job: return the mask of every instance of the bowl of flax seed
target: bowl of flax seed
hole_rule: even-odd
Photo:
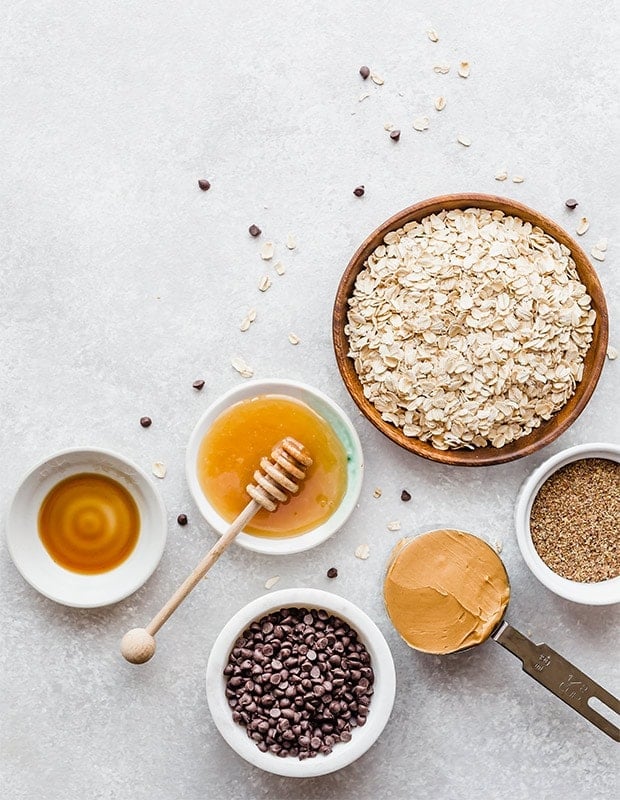
[[[525,562],[538,580],[558,595],[575,602],[593,605],[605,605],[620,602],[620,445],[605,443],[591,443],[571,447],[549,458],[528,477],[521,487],[515,508],[515,522],[518,544]]]

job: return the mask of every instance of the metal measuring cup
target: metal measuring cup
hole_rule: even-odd
[[[420,536],[402,540],[394,550],[388,564],[384,589],[384,598],[388,614],[397,631],[410,647],[419,651],[440,655],[468,650],[491,638],[521,660],[523,670],[560,699],[605,733],[616,741],[620,741],[620,729],[590,704],[594,699],[620,715],[620,701],[588,676],[543,642],[537,645],[505,621],[510,595],[508,576],[502,561],[495,551],[486,542],[470,533],[450,529],[426,532]],[[473,644],[467,644],[449,649],[435,650],[415,645],[403,634],[393,616],[388,600],[387,586],[392,569],[405,549],[414,546],[426,537],[442,533],[452,533],[475,540],[478,547],[483,546],[485,559],[494,563],[505,582],[505,592],[499,597],[496,614]],[[439,552],[437,564],[432,566],[441,569],[440,560],[446,558],[445,552]],[[456,620],[444,620],[448,626],[457,624]],[[416,607],[412,604],[411,614],[416,615]]]

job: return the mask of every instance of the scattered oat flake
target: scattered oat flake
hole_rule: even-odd
[[[498,554],[502,554],[501,553],[503,549],[503,542],[499,539],[494,539],[492,545],[493,543],[493,547]]]
[[[472,146],[471,145],[471,141],[469,138],[462,135],[458,135],[457,142],[466,147]]]
[[[289,333],[288,335],[288,339],[291,345],[297,345],[300,343],[300,339],[293,333]]]
[[[602,252],[606,252],[608,245],[608,240],[607,238],[603,238],[599,240],[598,240],[595,246],[596,249]]]
[[[162,479],[166,476],[167,469],[164,463],[160,461],[157,461],[152,464],[152,472],[155,477]]]
[[[368,559],[369,555],[370,549],[368,544],[365,543],[358,546],[355,551],[355,556],[359,559],[364,560]]]
[[[607,348],[606,354],[608,359],[611,360],[616,360],[618,356],[618,351],[614,346],[610,345]]]
[[[434,104],[437,111],[441,111],[445,108],[446,104],[446,100],[444,96],[440,96],[436,98],[435,99]]]
[[[468,78],[470,74],[470,66],[469,62],[464,61],[460,63],[458,71],[459,76],[464,78]]]
[[[370,77],[371,79],[375,84],[380,86],[384,84],[384,79],[379,76],[379,75],[373,72],[371,72]]]
[[[440,40],[439,39],[437,32],[433,29],[429,29],[426,33],[428,38],[431,42],[436,43]]]
[[[508,176],[507,169],[502,169],[504,170],[501,170],[494,176],[495,180],[499,181],[503,181],[507,180]]]
[[[275,248],[274,247],[274,243],[270,241],[266,241],[261,248],[260,255],[263,260],[269,260],[273,257]]]
[[[246,378],[250,378],[254,375],[254,370],[240,357],[235,357],[231,359],[231,365],[242,377]]]
[[[427,116],[423,116],[415,119],[413,123],[413,128],[418,131],[426,131],[429,127],[429,120]]]
[[[578,226],[576,230],[577,235],[584,235],[588,231],[589,227],[589,221],[586,216],[582,217]]]
[[[387,528],[390,531],[398,531],[401,529],[401,525],[400,521],[392,521],[388,523]]]
[[[285,271],[285,266],[279,261],[275,263],[274,268],[275,272],[280,276],[284,275]]]
[[[294,250],[297,246],[296,238],[295,238],[293,234],[288,234],[286,241],[286,247],[290,250]]]
[[[524,177],[520,175],[514,175],[512,178],[512,182],[516,184],[520,184],[524,182]]]
[[[445,74],[449,73],[450,69],[450,65],[445,64],[441,64],[433,67],[433,71],[437,74]]]
[[[370,97],[370,94],[368,93],[364,93],[358,98],[358,102],[361,102]]]
[[[275,576],[268,578],[265,582],[264,587],[269,590],[278,583],[279,579],[280,581],[280,576]]]
[[[261,292],[264,292],[268,290],[272,284],[271,279],[268,275],[264,275],[261,279],[258,287]]]
[[[382,489],[378,487],[374,488],[373,497],[377,499],[381,497],[382,495]]]
[[[246,316],[241,323],[240,330],[243,332],[247,331],[251,325],[256,319],[256,309],[251,308],[248,312]]]
[[[606,253],[600,250],[596,247],[594,247],[591,251],[591,256],[596,260],[600,262],[601,262],[605,261]]]
[[[394,127],[393,123],[389,122],[386,122],[383,127],[385,131],[391,131]]]

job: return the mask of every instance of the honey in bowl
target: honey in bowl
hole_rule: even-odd
[[[140,528],[140,514],[136,502],[128,490],[114,479],[101,474],[81,473],[66,478],[57,483],[45,497],[38,514],[38,528],[40,539],[52,559],[60,566],[70,571],[85,574],[98,574],[110,571],[124,562],[132,552],[138,540]]]
[[[218,416],[200,444],[197,462],[198,480],[206,498],[221,517],[231,523],[250,500],[244,488],[251,482],[262,457],[269,456],[274,446],[288,435],[304,444],[313,459],[298,492],[272,512],[260,510],[243,530],[247,533],[267,537],[285,537],[299,535],[323,524],[339,506],[347,489],[347,454],[338,436],[329,424],[306,404],[292,398],[278,395],[261,395],[235,404]]]

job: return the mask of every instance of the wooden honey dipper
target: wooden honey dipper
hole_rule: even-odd
[[[246,490],[251,500],[226,531],[145,628],[135,628],[125,634],[121,643],[121,653],[126,660],[135,664],[142,664],[151,659],[156,649],[155,635],[223,553],[239,533],[261,508],[274,512],[279,504],[298,491],[300,482],[305,478],[307,469],[313,462],[306,448],[292,437],[286,437],[272,450],[271,459],[263,457],[260,462],[260,470],[254,472],[254,483],[247,486]]]

